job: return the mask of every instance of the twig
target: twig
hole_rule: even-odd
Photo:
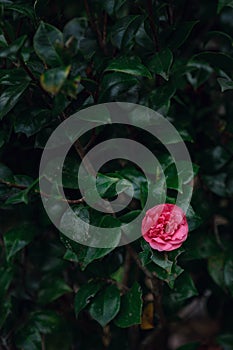
[[[6,181],[2,179],[0,179],[0,183],[5,185],[11,188],[14,188],[22,190],[27,190],[28,188],[29,187],[25,185],[21,185],[16,183],[12,183],[8,181]],[[73,199],[75,200],[60,198],[55,198],[59,201],[67,202],[70,204],[78,204],[84,202],[85,198],[83,197],[79,199]],[[34,189],[34,192],[41,195],[42,196],[48,198],[52,198],[53,196],[42,191],[40,191],[36,189]]]
[[[153,17],[153,5],[152,0],[147,0],[147,4],[149,16],[150,26],[152,31],[153,37],[154,42],[156,51],[159,51],[159,44],[158,39],[157,32]]]
[[[85,9],[89,18],[90,24],[92,28],[92,29],[97,35],[97,37],[99,45],[103,51],[106,56],[107,53],[104,41],[102,37],[100,29],[97,21],[94,20],[91,14],[88,2],[88,0],[84,0],[84,3]]]

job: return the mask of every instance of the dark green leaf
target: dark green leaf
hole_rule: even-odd
[[[8,261],[19,251],[29,244],[33,239],[37,231],[35,226],[33,225],[26,224],[18,227],[15,227],[8,231],[4,234],[4,241],[6,252],[7,261]]]
[[[8,182],[14,182],[14,179],[12,171],[5,165],[1,163],[0,164],[0,180],[2,180]]]
[[[182,301],[194,296],[198,295],[198,292],[191,277],[190,276],[187,272],[184,272],[176,279],[174,289],[174,294],[172,294],[172,298],[173,298],[178,302]]]
[[[22,95],[27,88],[29,84],[28,82],[23,82],[22,84],[8,87],[6,90],[4,90],[0,97],[0,119],[2,119],[7,113],[11,111],[11,110],[17,103],[20,99]]]
[[[28,204],[28,191],[26,190],[20,190],[20,191],[12,195],[6,200],[5,204],[14,204],[23,203]]]
[[[121,306],[120,311],[114,322],[118,327],[125,328],[129,327],[136,324],[140,324],[141,322],[142,304],[142,293],[140,285],[139,285],[136,281],[130,290],[130,291],[125,294],[121,299]]]
[[[55,277],[52,284],[51,282],[51,278],[46,279],[42,281],[38,295],[38,302],[42,304],[46,304],[51,302],[57,299],[63,295],[67,293],[70,293],[72,290],[69,286],[63,279]]]
[[[51,115],[51,111],[47,109],[36,109],[32,111],[30,112],[32,113],[23,114],[15,118],[14,125],[15,132],[17,133],[21,132],[27,135],[28,137],[33,135],[39,131],[51,122],[52,117]]]
[[[100,90],[99,102],[108,102],[119,98],[120,94],[125,94],[132,89],[138,84],[138,82],[137,78],[131,75],[117,72],[118,73],[112,73],[106,74],[103,78],[101,83]],[[137,91],[133,90],[134,94]]]
[[[123,57],[118,57],[111,62],[106,69],[106,71],[112,71],[124,73],[136,76],[141,76],[149,78],[151,78],[151,75],[148,69],[143,65],[138,57],[133,58]]]
[[[225,53],[219,52],[205,51],[207,52],[202,52],[194,56],[193,55],[193,60],[196,61],[208,62],[209,64],[215,68],[222,70],[225,72],[229,72],[230,73],[232,72],[233,58],[229,55]]]
[[[168,48],[165,49],[155,54],[153,58],[149,61],[148,66],[149,70],[154,73],[160,75],[166,80],[168,80],[169,76],[170,69],[173,61],[173,55],[170,49]]]
[[[13,272],[12,268],[8,267],[1,267],[0,270],[0,299],[3,300],[4,300],[4,296],[8,289],[12,281],[14,275]]]
[[[124,17],[117,21],[117,22],[112,29],[111,34],[111,40],[114,46],[118,47],[119,49],[123,47],[129,47],[133,40],[134,36],[136,33],[142,21],[142,17],[137,15],[130,15]]]
[[[62,58],[60,56],[59,51],[63,46],[63,36],[61,32],[55,27],[45,23],[42,21],[40,24],[34,37],[34,48],[38,56],[46,63],[51,66],[62,66],[63,64]]]
[[[229,79],[225,78],[218,78],[217,80],[221,88],[222,93],[223,92],[227,90],[232,90],[233,88],[233,81]]]
[[[211,277],[212,277],[216,284],[217,284],[221,287],[224,287],[225,283],[224,282],[224,269],[225,259],[224,254],[220,253],[219,255],[213,256],[208,259],[208,270]]]
[[[3,58],[9,57],[9,56],[17,54],[20,49],[21,49],[25,42],[27,38],[25,34],[17,39],[12,43],[8,46],[3,49],[1,47],[0,53],[0,57]]]
[[[232,7],[233,9],[233,1],[231,0],[218,0],[218,4],[217,11],[219,14],[223,8],[227,6],[230,7]]]
[[[101,290],[105,283],[106,282],[100,281],[92,281],[88,283],[80,287],[80,288],[76,294],[74,304],[74,308],[76,316],[77,317],[80,311],[86,307],[90,302],[93,297]]]
[[[118,289],[115,285],[112,285],[107,287],[96,296],[92,302],[89,308],[90,315],[103,327],[107,325],[111,320],[113,320],[118,313],[120,309],[120,293]]]
[[[173,32],[169,40],[168,45],[171,49],[176,49],[180,47],[187,39],[191,32],[194,27],[199,21],[188,21],[190,22],[185,22],[178,25],[180,26],[175,27],[173,30]]]

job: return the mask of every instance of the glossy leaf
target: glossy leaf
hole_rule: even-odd
[[[228,90],[232,90],[233,88],[233,81],[229,79],[225,78],[218,78],[217,80],[221,88],[222,93],[223,92]]]
[[[195,25],[199,22],[197,21],[190,21],[180,24],[178,28],[174,28],[174,30],[172,34],[168,44],[171,49],[176,49],[180,47],[186,41]]]
[[[111,40],[114,46],[118,48],[127,47],[132,43],[133,37],[136,33],[140,25],[142,20],[141,16],[135,15],[130,15],[122,18],[116,23],[112,29],[111,34]]]
[[[231,56],[225,53],[219,52],[205,51],[207,52],[202,52],[194,56],[193,55],[193,60],[198,61],[207,62],[212,66],[217,69],[220,69],[227,73],[232,71],[233,59]]]
[[[131,59],[127,57],[118,57],[111,62],[106,69],[106,71],[112,71],[124,73],[136,76],[141,76],[149,78],[151,78],[151,75],[149,71],[146,66],[145,66],[141,63],[139,58],[133,58]]]
[[[96,296],[92,302],[89,308],[89,312],[92,318],[96,320],[102,327],[106,326],[111,320],[113,320],[118,313],[120,309],[120,293],[118,289],[115,285],[112,285],[107,287]]]
[[[67,66],[69,67],[61,67],[48,70],[43,74],[41,75],[40,80],[41,85],[44,90],[54,95],[55,95],[59,92],[66,80],[69,74],[71,67],[72,66]]]
[[[27,88],[29,84],[28,82],[21,83],[23,84],[8,87],[7,89],[3,91],[3,92],[0,96],[0,119],[1,119],[12,110],[20,99],[22,95],[25,91]]]
[[[198,292],[191,277],[190,276],[187,272],[183,272],[176,280],[174,290],[174,294],[171,296],[178,302],[185,300],[194,296],[198,295]]]
[[[131,289],[121,298],[121,306],[120,311],[114,322],[118,327],[125,328],[129,327],[136,324],[140,324],[141,322],[142,306],[142,293],[141,288],[137,282],[135,282]]]
[[[18,227],[13,228],[5,233],[4,236],[4,243],[6,251],[6,256],[8,261],[19,251],[21,250],[30,243],[33,239],[36,233],[36,228],[32,225],[27,224],[29,225],[22,225]]]
[[[22,36],[17,39],[12,43],[8,46],[3,49],[0,50],[0,58],[5,58],[12,55],[16,55],[22,47],[24,44],[27,38],[25,34],[24,36]]]
[[[75,296],[74,307],[75,312],[76,316],[77,317],[80,311],[86,307],[91,301],[91,300],[103,287],[105,283],[102,281],[92,281],[88,283],[81,286]]]
[[[154,73],[160,75],[166,80],[170,79],[169,78],[169,74],[170,70],[173,60],[173,55],[170,49],[168,48],[165,49],[155,54],[153,58],[149,61],[148,66],[149,70]]]
[[[39,26],[33,40],[34,46],[35,51],[40,58],[45,63],[53,67],[56,66],[62,66],[63,62],[61,57],[59,53],[59,48],[61,49],[63,45],[63,36],[61,32],[56,28],[49,24],[45,23],[42,21]]]
[[[227,6],[230,7],[232,7],[233,9],[233,1],[231,0],[218,0],[218,4],[217,11],[219,14],[223,8]]]
[[[46,279],[41,283],[39,292],[38,297],[38,302],[42,304],[46,304],[51,302],[57,299],[63,295],[67,293],[69,293],[73,290],[70,287],[63,279],[59,278],[55,278],[52,284],[50,283],[50,279]]]

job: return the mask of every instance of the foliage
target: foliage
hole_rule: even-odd
[[[159,344],[161,349],[167,349],[167,335],[172,323],[180,324],[184,321],[178,318],[179,311],[196,300],[202,300],[208,294],[206,305],[208,316],[217,322],[219,331],[210,341],[230,350],[232,343],[232,318],[233,272],[232,246],[233,142],[232,101],[233,79],[232,24],[233,2],[224,0],[202,2],[182,0],[174,1],[86,0],[82,1],[0,0],[0,156],[0,228],[1,232],[0,253],[0,349],[45,349],[154,349],[153,344]],[[62,121],[77,111],[89,106],[110,101],[127,101],[143,105],[161,113],[172,122],[186,143],[194,163],[195,178],[182,185],[178,182],[174,164],[170,156],[158,142],[136,128],[122,128],[118,126],[102,126],[80,138],[84,151],[106,138],[119,137],[131,138],[143,144],[157,156],[163,168],[167,182],[167,202],[173,203],[178,191],[183,191],[194,180],[194,192],[191,205],[187,214],[190,230],[188,239],[179,250],[167,253],[154,252],[141,238],[130,246],[113,249],[99,249],[82,246],[59,234],[48,218],[41,202],[38,184],[38,172],[41,155],[48,137]],[[130,221],[142,210],[147,193],[144,174],[131,163],[118,160],[106,165],[98,176],[97,187],[101,195],[107,198],[115,198],[117,183],[127,193],[129,182],[134,188],[134,197],[125,212],[116,218],[106,219],[110,226]],[[100,222],[104,217],[84,204],[79,203],[80,195],[76,176],[80,159],[74,147],[67,157],[63,171],[63,184],[74,209],[82,213],[87,221]],[[187,340],[187,349],[200,349],[205,337]],[[59,200],[51,198],[54,202],[53,210],[60,216]]]

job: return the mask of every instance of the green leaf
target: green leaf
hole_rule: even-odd
[[[186,213],[187,223],[188,221],[189,232],[190,232],[196,229],[200,226],[202,222],[202,218],[198,215],[195,212],[191,206],[190,204]]]
[[[134,88],[138,83],[138,81],[136,77],[128,74],[116,72],[114,73],[110,73],[105,75],[101,81],[99,101],[100,103],[107,102],[117,99],[118,99],[121,94],[125,95],[126,93],[130,91],[131,88],[134,93]]]
[[[21,4],[13,4],[9,6],[7,6],[7,9],[10,10],[14,11],[25,16],[30,18],[33,22],[35,19],[33,6],[32,8],[30,5],[23,3],[19,3]]]
[[[35,134],[42,129],[51,122],[52,118],[51,111],[47,109],[39,109],[35,108],[32,112],[23,113],[17,116],[14,121],[14,129],[16,133],[21,133],[19,132],[26,134],[28,138],[29,137]]]
[[[122,296],[121,301],[121,306],[120,311],[114,322],[118,327],[125,328],[129,327],[136,324],[140,324],[141,322],[142,304],[142,293],[140,285],[136,282],[135,282],[130,290],[126,294]]]
[[[40,80],[41,85],[45,91],[46,91],[54,95],[55,95],[59,92],[66,80],[69,74],[71,67],[72,66],[69,66],[65,67],[60,67],[48,70],[43,74],[41,75]]]
[[[225,258],[224,254],[220,253],[219,255],[213,256],[208,259],[208,271],[210,275],[215,282],[215,283],[221,287],[224,287],[225,284],[224,279],[224,270]]]
[[[11,111],[20,99],[22,95],[27,88],[29,84],[29,82],[23,82],[19,85],[11,86],[4,90],[0,97],[0,119],[2,119],[7,113]]]
[[[167,49],[162,50],[155,54],[153,58],[149,61],[148,66],[149,70],[154,73],[160,75],[166,80],[170,79],[169,78],[169,74],[170,70],[173,60],[173,55],[170,49],[169,48],[165,48]]]
[[[42,334],[49,334],[53,332],[58,327],[61,320],[57,313],[53,311],[47,310],[48,311],[45,310],[41,311],[36,311],[31,314],[29,319],[29,323],[33,324]]]
[[[212,234],[209,234],[205,232],[199,230],[192,234],[189,234],[187,240],[184,244],[185,249],[185,253],[183,255],[184,260],[203,259],[216,255],[219,251],[219,247],[216,242]]]
[[[153,251],[151,258],[154,263],[165,270],[167,271],[165,272],[171,273],[173,264],[173,261],[170,261],[167,254],[165,254],[162,252]]]
[[[100,281],[92,281],[80,287],[78,291],[75,296],[74,307],[75,312],[76,316],[77,317],[80,311],[86,307],[91,301],[92,298],[101,290],[105,283],[106,282]]]
[[[21,49],[25,42],[28,36],[24,35],[18,38],[12,43],[8,46],[4,48],[1,48],[0,52],[0,56],[1,58],[5,58],[10,56],[12,55],[16,55],[20,49]]]
[[[174,288],[174,292],[171,297],[177,301],[175,302],[180,302],[187,299],[192,297],[198,295],[198,292],[191,277],[187,272],[184,272],[176,279]]]
[[[169,81],[169,83],[167,83],[159,87],[155,90],[151,92],[150,97],[150,99],[155,109],[156,108],[157,109],[167,104],[174,95],[176,91],[176,88],[174,83]]]
[[[6,256],[8,262],[17,252],[21,250],[30,243],[33,239],[37,231],[35,226],[30,224],[25,224],[18,227],[15,227],[11,229],[5,233],[3,238],[6,251]]]
[[[7,199],[5,203],[6,204],[8,205],[13,204],[23,203],[28,204],[28,191],[26,190],[20,190],[18,193],[14,194]]]
[[[195,25],[200,21],[186,21],[188,22],[181,23],[178,27],[174,27],[173,30],[173,32],[170,38],[169,39],[168,46],[172,49],[176,49],[180,47],[186,41]]]
[[[108,66],[105,71],[112,71],[124,73],[136,76],[141,76],[149,78],[152,78],[151,74],[147,68],[147,67],[142,64],[139,57],[132,58],[126,57],[119,57],[115,59],[108,65]]]
[[[227,90],[232,90],[233,88],[233,81],[229,79],[225,78],[217,78],[217,80],[221,88],[221,92],[223,92]]]
[[[50,275],[50,278],[46,278],[42,281],[38,295],[38,302],[42,304],[46,304],[51,302],[57,299],[63,295],[67,293],[70,293],[72,290],[66,282],[62,279],[58,277],[51,277]],[[51,278],[54,278],[53,283],[51,283]]]
[[[12,171],[5,165],[1,163],[0,164],[0,180],[2,180],[8,182],[14,182],[14,177]]]
[[[91,304],[89,308],[90,315],[103,327],[107,325],[111,320],[113,320],[118,313],[120,309],[120,293],[118,289],[115,285],[112,285],[107,287],[95,297]]]
[[[226,185],[227,175],[226,173],[220,173],[213,176],[206,176],[208,175],[203,176],[203,179],[205,183],[210,190],[212,192],[218,195],[218,196],[227,197],[228,195],[228,189]]]
[[[61,240],[66,247],[68,249],[74,252],[75,256],[69,254],[68,256],[68,260],[74,261],[74,260],[76,256],[76,262],[79,262],[80,265],[82,270],[86,270],[84,269],[92,262],[103,257],[112,251],[115,248],[98,248],[90,247],[79,244],[75,242],[63,235],[61,235]],[[67,253],[64,258],[66,257],[67,260]]]
[[[63,35],[58,29],[53,26],[42,21],[39,26],[33,40],[34,48],[37,55],[42,60],[47,64],[51,66],[62,66],[63,64],[62,58],[60,56],[59,51],[63,46]]]
[[[192,60],[195,61],[201,61],[205,63],[208,63],[212,66],[217,69],[219,69],[225,72],[230,73],[232,72],[233,60],[233,58],[229,55],[225,53],[219,52],[205,51],[207,52],[202,52],[193,56]]]
[[[218,13],[220,13],[223,8],[227,6],[233,8],[233,1],[231,0],[218,0],[217,14]]]
[[[3,300],[6,293],[13,279],[14,273],[13,275],[13,271],[11,267],[1,267],[0,270],[0,299]]]
[[[120,49],[124,47],[129,47],[132,43],[135,35],[143,19],[143,17],[138,15],[129,15],[119,19],[113,27],[111,33],[111,40],[113,45]]]
[[[107,191],[111,188],[112,185],[116,184],[119,180],[120,179],[104,175],[99,173],[96,180],[96,185],[99,195],[103,197]]]

